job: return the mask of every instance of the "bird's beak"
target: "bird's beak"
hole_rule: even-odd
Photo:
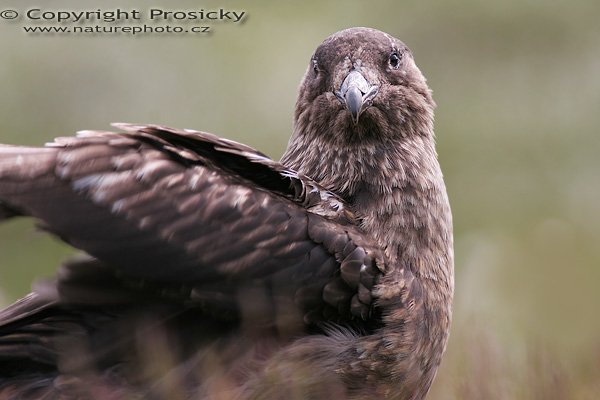
[[[335,92],[336,97],[344,104],[352,116],[354,123],[358,123],[359,117],[372,103],[372,101],[378,92],[379,88],[378,86],[370,84],[361,73],[356,70],[352,70],[346,77],[341,85],[340,90]]]

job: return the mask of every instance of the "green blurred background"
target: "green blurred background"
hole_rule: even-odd
[[[600,83],[600,3],[596,0],[546,1],[537,0],[481,1],[278,1],[75,1],[31,2],[3,0],[0,8],[22,12],[35,6],[46,10],[177,9],[189,11],[223,7],[248,13],[244,24],[212,23],[213,35],[32,35],[23,33],[24,19],[0,22],[0,142],[38,145],[82,129],[105,129],[113,121],[150,122],[205,130],[252,145],[279,159],[290,135],[296,90],[314,48],[329,34],[350,26],[372,26],[397,36],[410,46],[421,69],[428,78],[437,102],[436,125],[439,153],[453,207],[455,223],[456,276],[455,318],[449,348],[429,398],[438,399],[596,399],[600,389]],[[56,266],[73,251],[34,229],[31,221],[11,221],[0,226],[0,303],[5,305],[28,292],[32,281],[52,274]]]

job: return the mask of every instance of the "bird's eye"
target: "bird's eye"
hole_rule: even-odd
[[[390,55],[389,60],[389,62],[390,66],[394,69],[398,69],[400,65],[401,55],[396,52],[394,52]]]
[[[319,70],[319,67],[317,62],[316,59],[313,59],[312,62],[313,72],[316,74],[314,75],[318,74]]]

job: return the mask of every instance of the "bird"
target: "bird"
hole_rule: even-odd
[[[81,251],[62,264],[53,278],[35,283],[31,293],[0,311],[0,398],[5,399],[361,399],[425,399],[442,359],[449,336],[454,288],[452,214],[435,146],[434,97],[409,48],[397,38],[373,28],[355,27],[336,32],[316,47],[298,90],[291,139],[279,162],[250,147],[206,132],[146,124],[115,124],[112,131],[80,131],[77,136],[60,137],[42,147],[0,145],[0,220],[31,216],[41,228]]]

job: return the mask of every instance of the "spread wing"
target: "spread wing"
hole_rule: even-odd
[[[107,303],[132,302],[138,292],[175,299],[188,307],[199,306],[209,310],[229,310],[238,307],[233,300],[239,291],[255,287],[268,288],[272,301],[288,300],[299,307],[307,324],[322,320],[340,321],[367,320],[372,310],[371,291],[384,266],[379,251],[355,229],[353,216],[340,199],[306,177],[301,176],[246,146],[205,133],[177,130],[156,126],[120,125],[128,133],[82,132],[78,137],[60,138],[43,148],[0,147],[0,218],[21,215],[33,216],[46,229],[95,258],[103,268],[92,268],[89,262],[71,263],[59,277],[54,302],[74,304],[97,301]],[[27,308],[22,307],[0,315],[0,324],[14,323],[15,315]],[[38,297],[30,308],[40,309]],[[122,291],[114,289],[117,284],[124,286]]]

